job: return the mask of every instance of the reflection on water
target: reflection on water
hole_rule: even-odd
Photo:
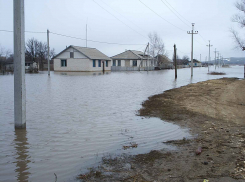
[[[30,157],[28,154],[28,145],[29,145],[26,137],[26,133],[27,133],[25,129],[16,129],[15,132],[15,138],[14,140],[16,152],[16,167],[15,171],[17,174],[17,178],[19,182],[27,182],[28,180],[28,175],[31,173],[27,170],[29,169],[28,164],[29,162],[30,164]]]
[[[137,112],[141,107],[141,103],[150,96],[161,93],[166,90],[209,79],[214,79],[224,77],[217,75],[207,75],[207,68],[194,68],[194,75],[192,79],[190,73],[190,69],[178,69],[178,77],[175,81],[175,70],[150,71],[148,72],[105,72],[105,74],[98,72],[52,72],[49,78],[46,71],[38,74],[26,74],[27,122],[27,130],[14,130],[13,102],[13,75],[1,75],[0,78],[0,97],[0,181],[4,181],[8,182],[15,181],[55,181],[54,172],[57,176],[59,181],[74,181],[75,176],[90,167],[96,166],[103,156],[110,154],[123,154],[121,153],[133,154],[144,153],[154,149],[160,149],[168,147],[161,142],[168,140],[181,139],[184,137],[190,137],[186,130],[170,123],[165,122],[157,118],[145,118],[137,116]],[[243,67],[234,67],[229,69],[219,70],[225,72],[227,77],[239,77],[243,78]],[[138,147],[133,149],[123,150],[123,146],[127,146],[131,143],[137,143]]]
[[[107,71],[103,72],[54,72],[55,75],[60,75],[75,76],[85,76],[94,75],[92,76],[101,75],[106,75],[111,74],[111,71]]]

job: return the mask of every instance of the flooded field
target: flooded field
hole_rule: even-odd
[[[224,77],[234,77],[243,78],[243,66],[235,66],[231,68],[218,68],[218,72],[225,72],[227,75],[207,75],[207,68],[195,68],[193,77],[191,80],[189,68],[178,70],[178,79],[174,80],[174,70],[169,70],[145,72],[109,72],[104,74],[100,73],[52,73],[50,79],[47,75],[47,72],[42,72],[38,74],[26,74],[27,122],[27,130],[14,130],[13,99],[13,75],[0,75],[0,181],[55,181],[54,172],[57,176],[58,181],[75,181],[77,175],[87,170],[87,168],[95,166],[101,161],[101,157],[111,155],[118,155],[123,153],[134,154],[149,152],[150,150],[166,148],[166,150],[173,150],[162,143],[164,141],[192,137],[188,132],[188,128],[181,128],[176,125],[162,121],[157,118],[144,118],[137,116],[137,112],[141,107],[141,103],[150,96],[161,93],[166,90],[197,82]],[[139,144],[137,148],[124,150],[122,146],[127,146],[133,143]],[[212,67],[210,71],[215,70]]]

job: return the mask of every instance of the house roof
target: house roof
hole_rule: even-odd
[[[193,63],[201,63],[201,62],[195,59],[193,59]],[[191,63],[191,61],[188,62]]]
[[[90,59],[96,59],[107,60],[111,60],[110,58],[95,48],[82,47],[78,46],[73,46],[71,45],[65,49],[54,57],[55,58],[61,54],[62,53],[66,51],[67,49],[72,48],[76,49],[76,50],[84,55]]]
[[[112,57],[110,58],[115,59],[127,59],[132,60],[137,59],[135,60],[142,59],[147,59],[147,56],[149,55],[145,55],[145,57],[143,56],[144,54],[143,52],[134,50],[126,50],[126,51]]]
[[[161,60],[162,57],[162,62],[167,63],[172,63],[174,62],[165,55],[161,55],[159,54],[158,56]],[[156,59],[157,57],[157,56],[155,57]]]
[[[195,59],[193,59],[193,62],[196,63],[201,63],[201,62]]]

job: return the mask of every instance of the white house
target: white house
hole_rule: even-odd
[[[112,63],[112,70],[119,71],[130,71],[147,70],[154,70],[154,62],[150,56],[146,55],[144,55],[144,53],[140,51],[131,50],[127,50],[124,52],[119,54],[112,57],[111,58],[113,62]]]
[[[111,69],[111,59],[107,56],[95,48],[89,48],[85,47],[73,46],[71,45],[64,50],[58,54],[53,58],[54,62],[54,71],[110,71]]]
[[[193,67],[202,67],[202,63],[199,61],[195,59],[193,59]],[[190,67],[192,65],[190,60],[188,64]]]

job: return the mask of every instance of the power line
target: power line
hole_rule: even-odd
[[[177,10],[174,10],[176,9],[172,6],[171,5],[167,0],[165,0],[171,7],[176,13],[180,15],[183,19],[189,23],[192,23],[186,19],[180,14],[179,14]]]
[[[36,32],[30,31],[26,31],[24,32],[31,33],[42,33],[47,34],[47,32]]]
[[[176,17],[180,20],[186,25],[189,27],[191,27],[189,25],[180,18],[178,14],[177,14],[170,8],[169,7],[163,0],[160,1],[163,3],[175,16],[176,14]]]
[[[93,40],[89,40],[87,41],[98,43],[110,44],[119,45],[146,45],[144,44],[121,44],[119,43],[105,42]],[[50,31],[49,33],[56,35],[65,37],[70,38],[82,40],[86,41],[84,40],[87,40],[82,38],[66,35],[53,32]],[[48,32],[38,32],[30,31],[26,31],[24,32],[31,33],[45,33],[45,34]],[[5,32],[13,33],[13,31],[9,30],[0,30],[0,31]]]
[[[171,6],[170,2],[169,4],[167,0],[165,0],[173,10],[171,10],[165,2],[162,1],[164,0],[161,0],[162,3],[176,15],[176,17],[178,17],[183,23],[189,27],[189,25],[183,21],[183,20],[187,21],[188,22],[190,22],[183,17],[183,16],[178,13],[179,12],[172,7],[174,6]],[[204,40],[205,44],[207,41],[199,32],[199,36]],[[183,19],[182,21],[182,19],[180,17],[184,18]],[[177,12],[178,14],[179,15],[176,14]]]
[[[122,44],[118,43],[106,42],[91,40],[87,40],[87,41],[91,42],[100,43],[108,44],[123,45],[146,45],[144,44]],[[76,39],[83,40],[85,41],[86,39],[81,38],[67,35],[57,33],[51,32],[50,33],[52,34],[65,37],[70,38]]]
[[[48,32],[42,32],[28,31],[24,31],[27,33],[45,33],[46,34]],[[8,30],[0,30],[2,32],[11,32],[12,33],[14,31]]]
[[[167,6],[165,7],[168,7],[178,18],[189,27],[190,26],[183,21],[182,21],[183,20],[179,18],[182,17],[183,19],[184,20],[190,23],[192,23],[186,19],[181,15],[178,13],[178,11],[173,8],[173,5],[172,7],[170,3],[169,3],[168,2],[169,1],[165,0],[166,2],[165,4],[163,1],[163,0],[160,1]],[[206,42],[208,41],[199,33],[199,36]],[[174,12],[169,8],[166,3],[167,3],[170,5],[169,6],[176,12]]]
[[[103,1],[101,0],[101,2],[103,2],[105,4],[114,11],[116,12],[128,21],[132,23],[134,25],[140,29],[143,29],[137,25],[132,21],[128,18],[126,17],[125,16],[114,9],[109,5]]]
[[[12,33],[14,31],[4,30],[0,30],[2,32],[11,32]]]
[[[204,44],[195,39],[193,40],[201,45],[205,45]],[[198,33],[199,33],[199,32],[198,31]]]
[[[162,19],[170,24],[175,27],[183,31],[186,31],[182,29],[173,24],[167,20],[162,17],[162,16],[157,13],[144,3],[140,0],[139,0],[142,4],[154,13]]]
[[[118,20],[119,21],[129,28],[143,37],[146,38],[145,36],[140,33],[129,26],[118,18],[114,15],[104,8],[94,0],[93,0],[97,5],[103,9],[108,13]],[[148,39],[148,38],[147,37],[147,39]]]
[[[207,42],[206,39],[204,39],[202,35],[199,33],[199,36],[205,41],[203,42]]]

